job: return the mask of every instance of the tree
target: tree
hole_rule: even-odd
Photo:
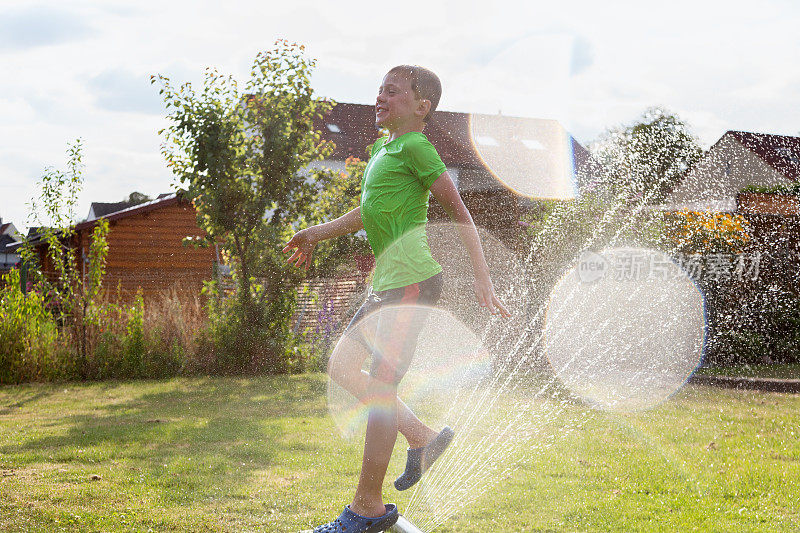
[[[236,286],[236,305],[228,311],[233,322],[226,327],[236,339],[226,350],[235,352],[236,364],[251,369],[255,366],[271,371],[286,371],[283,355],[291,334],[288,325],[294,307],[295,289],[301,280],[300,274],[291,271],[281,251],[282,245],[305,220],[311,219],[313,198],[323,184],[307,178],[300,173],[311,161],[322,159],[332,151],[332,144],[322,140],[312,125],[333,107],[330,101],[314,98],[309,78],[316,61],[304,57],[304,46],[278,39],[273,49],[256,55],[243,93],[232,77],[207,68],[202,90],[197,93],[189,82],[175,89],[167,77],[160,75],[150,78],[153,83],[159,82],[171,125],[160,132],[166,137],[161,152],[197,210],[199,225],[207,232],[209,241],[221,244],[230,261]]]
[[[48,166],[37,184],[41,192],[38,199],[31,200],[29,222],[40,226],[41,237],[46,247],[46,257],[54,270],[55,278],[49,280],[38,267],[37,253],[28,239],[21,250],[26,272],[30,272],[42,292],[47,295],[48,303],[59,323],[68,326],[76,346],[78,372],[85,378],[87,354],[86,325],[97,321],[101,304],[100,299],[108,249],[107,238],[109,231],[108,221],[104,219],[98,221],[90,238],[90,248],[86,257],[87,267],[82,275],[81,263],[84,258],[77,256],[75,250],[77,238],[74,225],[77,197],[82,185],[82,139],[77,139],[67,150],[68,159],[67,172]]]
[[[320,169],[314,172],[314,179],[326,185],[317,196],[312,208],[313,216],[305,226],[321,223],[337,218],[359,206],[361,191],[361,182],[366,165],[366,161],[350,156],[345,162],[345,171],[337,172],[327,169]],[[314,253],[314,262],[309,273],[313,276],[330,276],[344,265],[350,264],[353,254],[366,255],[372,254],[365,233],[363,231],[318,243]]]
[[[60,304],[71,300],[79,280],[78,273],[71,248],[72,241],[75,235],[73,224],[78,195],[82,186],[82,141],[79,137],[67,150],[68,163],[66,172],[52,167],[46,167],[36,186],[40,190],[39,197],[30,200],[28,224],[39,228],[39,232],[47,247],[47,256],[51,262],[56,278],[51,280],[45,280],[37,266],[36,253],[28,239],[20,251],[26,268],[37,280],[49,284],[48,291],[53,293],[55,302],[59,302],[58,309],[63,313],[70,313]]]
[[[651,107],[645,111],[637,121],[630,125],[608,129],[601,137],[590,146],[592,155],[606,168],[600,185],[614,196],[621,196],[631,199],[639,198],[648,203],[662,202],[682,178],[685,172],[703,156],[698,140],[691,134],[688,127],[677,115],[659,107]]]
[[[141,204],[152,200],[152,198],[145,194],[137,191],[133,191],[135,192],[130,193],[128,197],[122,201],[135,205]]]

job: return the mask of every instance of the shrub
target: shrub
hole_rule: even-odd
[[[262,301],[246,310],[242,309],[244,302],[238,297],[223,297],[219,294],[216,282],[208,282],[205,289],[209,297],[208,311],[209,317],[209,337],[203,348],[203,358],[207,371],[220,374],[282,373],[296,371],[300,365],[298,358],[298,341],[290,330],[288,317],[292,316],[295,301],[293,293],[284,298],[280,296],[271,302]]]
[[[715,310],[706,356],[706,363],[714,365],[755,364],[774,363],[800,363],[800,298],[789,292],[773,286],[759,286],[747,292],[735,291],[727,293],[721,290],[710,290],[706,293],[711,300],[710,304]]]
[[[160,375],[174,375],[180,373],[193,373],[194,361],[199,345],[199,338],[206,328],[206,322],[198,295],[191,295],[174,287],[148,302],[144,315],[145,335],[152,354],[151,361],[152,368],[151,372]]]
[[[110,301],[107,294],[102,304],[94,326],[89,332],[87,342],[91,348],[85,372],[88,377],[94,379],[125,378],[160,378],[198,371],[196,363],[199,341],[206,328],[199,300],[196,296],[190,298],[184,293],[172,288],[145,302],[140,292],[131,303],[119,303],[119,294],[115,301]]]
[[[81,330],[67,324],[60,326],[51,305],[52,301],[45,289],[32,286],[26,295],[20,290],[19,270],[13,270],[3,277],[0,289],[0,384],[55,380],[161,378],[184,374],[215,371],[220,365],[209,365],[200,361],[212,341],[198,296],[187,297],[186,293],[173,288],[145,302],[140,292],[131,303],[120,303],[120,292],[95,298],[86,309]],[[74,338],[75,331],[80,331],[83,338],[80,344]],[[78,351],[82,346],[86,351],[86,358]]]
[[[3,276],[3,285],[0,289],[0,384],[18,383],[29,381],[64,379],[74,377],[74,361],[70,354],[64,347],[66,343],[59,331],[55,320],[47,309],[47,300],[39,291],[33,290],[26,295],[21,291],[19,273],[16,268]]]
[[[684,254],[697,254],[725,253],[734,254],[741,253],[744,248],[751,238],[749,234],[749,224],[745,218],[739,214],[707,212],[694,212],[685,211],[672,214],[667,218],[667,227],[666,232],[676,252]]]

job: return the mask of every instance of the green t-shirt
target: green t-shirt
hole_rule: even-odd
[[[375,142],[362,179],[361,216],[368,240],[377,260],[372,285],[375,291],[392,289],[422,281],[442,271],[442,267],[431,256],[425,231],[430,186],[446,169],[434,147],[422,132],[409,132],[387,143],[389,137],[382,137]]]

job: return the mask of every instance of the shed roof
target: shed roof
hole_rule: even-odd
[[[101,217],[111,222],[134,215],[143,214],[153,210],[169,206],[182,201],[176,193],[170,193],[168,194],[162,194],[157,198],[148,202],[131,206],[98,218],[82,221],[74,226],[74,231],[80,231],[94,226]],[[45,227],[31,227],[26,238],[32,245],[37,246],[42,240]],[[17,249],[23,244],[19,242],[13,245],[13,249]]]
[[[156,199],[140,204],[132,205],[128,207],[97,218],[81,222],[75,226],[75,230],[77,231],[94,226],[99,218],[104,218],[110,222],[135,215],[143,214],[153,210],[169,206],[181,201],[176,193],[161,194]]]

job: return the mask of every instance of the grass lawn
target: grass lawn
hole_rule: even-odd
[[[156,381],[0,386],[0,531],[296,531],[335,517],[350,497],[360,465],[361,443],[341,440],[327,411],[324,375],[305,375],[286,377],[232,378],[184,378]],[[632,416],[595,412],[581,428],[520,459],[517,470],[435,531],[447,532],[590,531],[800,531],[800,396],[688,386],[661,406]],[[404,465],[404,446],[398,446],[389,475],[397,475]],[[393,491],[387,482],[386,497],[404,507],[410,495]]]
[[[767,378],[790,379],[800,379],[800,364],[776,364],[772,365],[749,365],[733,366],[711,367],[703,367],[697,370],[698,374],[714,376],[737,377],[750,377]]]

